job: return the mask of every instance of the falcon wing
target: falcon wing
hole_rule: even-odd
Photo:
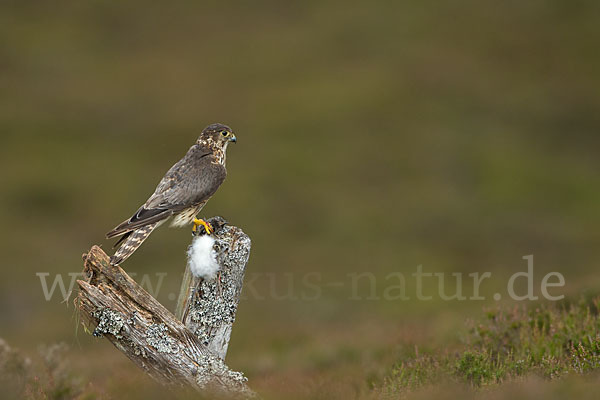
[[[154,192],[144,205],[139,208],[134,215],[106,234],[108,239],[131,231],[142,226],[161,221],[187,208],[208,200],[216,191],[226,177],[225,167],[217,162],[211,152],[194,145],[190,149],[187,154],[170,169],[161,180]]]

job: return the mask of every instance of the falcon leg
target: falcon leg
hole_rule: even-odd
[[[198,219],[194,218],[193,223],[193,228],[192,230],[194,234],[196,234],[198,230],[198,228],[201,224],[203,226],[207,234],[210,235],[213,231],[213,229],[211,225],[206,221],[202,219]]]

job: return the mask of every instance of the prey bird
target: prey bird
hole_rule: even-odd
[[[194,233],[201,224],[208,235],[212,233],[212,227],[205,220],[195,218],[226,178],[226,150],[229,143],[237,140],[235,135],[229,126],[217,123],[207,126],[201,133],[195,144],[188,151],[184,157],[171,167],[162,179],[151,196],[133,215],[106,234],[107,239],[123,235],[115,245],[121,245],[109,261],[113,265],[120,264],[135,252],[154,229],[171,217],[174,217],[171,225],[181,227],[192,223]]]

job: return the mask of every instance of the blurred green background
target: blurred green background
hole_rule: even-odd
[[[600,3],[593,1],[344,2],[329,0],[297,2],[121,2],[3,2],[0,8],[0,210],[1,221],[0,337],[34,355],[37,344],[64,341],[72,345],[69,358],[80,374],[108,396],[127,393],[145,398],[163,395],[108,342],[77,332],[73,306],[58,295],[46,302],[37,273],[65,274],[82,270],[81,256],[93,243],[111,249],[103,235],[143,203],[166,170],[183,155],[205,125],[220,121],[234,128],[239,142],[228,149],[228,180],[203,210],[202,216],[222,215],[252,236],[253,248],[248,271],[260,296],[250,295],[241,303],[228,357],[230,367],[246,372],[254,389],[276,396],[358,396],[367,394],[405,350],[417,345],[433,347],[455,339],[466,318],[477,316],[513,272],[526,270],[523,255],[535,255],[536,286],[547,271],[561,271],[567,284],[555,293],[573,296],[599,288],[600,195],[598,151],[600,147]],[[407,280],[409,301],[353,300],[348,273],[372,272],[379,296],[387,285],[386,274],[398,271],[409,277],[419,264],[426,272],[493,272],[481,290],[487,301],[417,301]],[[173,310],[172,293],[177,292],[191,232],[162,227],[123,266],[138,275],[167,272],[158,299]],[[319,273],[320,296],[315,300],[273,298],[271,292],[300,294],[307,273]],[[367,293],[368,282],[361,280],[360,293]]]

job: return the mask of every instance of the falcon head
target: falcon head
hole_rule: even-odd
[[[225,125],[219,123],[215,123],[208,126],[202,131],[200,136],[196,142],[201,145],[205,145],[211,148],[217,148],[223,150],[225,150],[227,146],[230,142],[235,142],[237,141],[236,137],[231,128]]]

